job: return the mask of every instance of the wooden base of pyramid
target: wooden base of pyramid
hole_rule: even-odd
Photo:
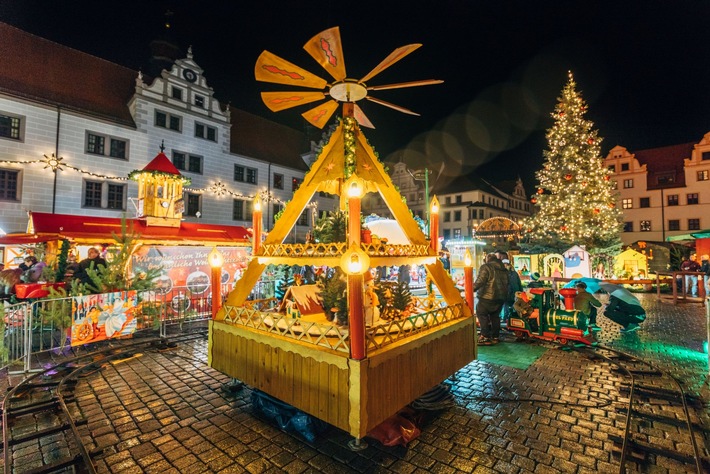
[[[466,317],[412,336],[372,352],[363,360],[354,360],[342,353],[220,321],[211,321],[209,329],[209,366],[269,394],[360,439],[382,422],[475,359],[475,321],[473,317]]]

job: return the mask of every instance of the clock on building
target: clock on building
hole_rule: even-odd
[[[197,78],[197,75],[193,70],[189,69],[184,69],[183,72],[183,76],[187,81],[191,82],[195,82]]]

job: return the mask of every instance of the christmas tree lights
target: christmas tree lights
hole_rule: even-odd
[[[526,223],[531,239],[544,241],[555,240],[569,245],[576,244],[591,248],[609,245],[619,240],[621,228],[621,212],[616,206],[616,197],[610,177],[611,171],[604,167],[600,154],[600,139],[591,121],[584,119],[587,107],[581,96],[576,90],[576,84],[570,71],[568,82],[564,88],[553,113],[554,124],[547,132],[548,149],[543,152],[545,161],[542,169],[536,172],[539,189],[531,200],[537,211]]]

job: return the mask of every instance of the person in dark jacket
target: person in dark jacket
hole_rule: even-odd
[[[507,297],[509,279],[507,270],[501,261],[493,254],[487,254],[485,263],[478,269],[478,275],[474,284],[474,289],[478,300],[476,306],[476,315],[479,321],[481,334],[478,340],[478,345],[492,345],[498,343],[500,331],[500,311]]]
[[[100,265],[106,268],[106,261],[101,257],[98,249],[92,247],[88,251],[88,257],[80,261],[77,269],[73,275],[74,279],[78,279],[83,284],[91,284],[91,279],[87,271],[89,268],[93,268],[95,272],[98,271]]]
[[[522,283],[519,275],[510,262],[508,253],[501,251],[495,251],[496,255],[501,261],[507,270],[509,279],[507,298],[503,304],[500,316],[502,320],[506,320],[513,312],[513,304],[515,301],[516,293],[523,291]]]

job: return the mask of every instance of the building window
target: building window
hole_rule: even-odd
[[[458,204],[462,203],[462,196],[460,195],[456,195],[455,199],[457,200],[455,202]]]
[[[611,186],[612,190],[617,190],[618,188],[618,182],[614,180],[613,182],[612,180]]]
[[[126,184],[114,184],[96,181],[84,181],[84,192],[83,207],[108,209],[115,210],[125,210],[126,198]],[[104,202],[104,195],[106,197]]]
[[[633,223],[632,221],[628,221],[623,223],[623,232],[633,232]]]
[[[625,209],[629,209],[633,208],[632,201],[632,199],[630,198],[624,198],[626,199],[622,199],[622,208]]]
[[[451,205],[451,198],[452,197],[448,196],[445,199],[445,204],[447,205]]]
[[[103,155],[104,153],[105,137],[101,136],[90,133],[88,133],[87,140],[87,144],[86,151],[89,153]]]
[[[204,108],[205,106],[205,99],[203,96],[199,95],[195,95],[194,99],[195,105],[196,106],[200,108]]]
[[[688,219],[688,230],[700,230],[700,219],[694,218],[692,219]]]
[[[661,185],[666,185],[673,184],[675,181],[675,177],[674,173],[664,173],[666,174],[661,174],[657,176],[656,177],[656,184]]]
[[[679,203],[678,195],[668,195],[667,198],[667,205],[670,206],[677,206]]]
[[[297,225],[302,226],[308,226],[308,218],[309,214],[308,209],[304,209],[297,221]]]
[[[274,203],[272,206],[272,210],[273,220],[274,224],[276,222],[279,212],[281,212],[281,205],[277,203]]]
[[[614,165],[610,165],[609,164],[608,169],[611,173],[615,173],[616,171],[616,166]]]
[[[5,201],[20,201],[19,191],[21,182],[21,175],[19,171],[8,169],[0,169],[0,200]]]
[[[233,202],[233,220],[242,221],[252,221],[252,201],[248,201],[235,199]]]
[[[648,197],[641,197],[639,201],[639,207],[642,208],[649,208],[650,206],[650,198]]]
[[[201,156],[189,154],[182,152],[173,151],[173,164],[178,170],[201,174],[203,169],[203,159]]]
[[[484,211],[483,209],[479,209],[478,214],[478,218],[479,220],[483,220],[484,218]]]
[[[173,86],[172,89],[172,98],[178,100],[182,101],[183,99],[183,90],[179,88]]]
[[[705,151],[707,152],[703,152],[701,156],[702,160],[710,160],[710,151]]]
[[[125,185],[108,184],[107,203],[107,209],[121,210],[125,209],[124,208]]]
[[[691,193],[687,194],[687,204],[690,205],[694,205],[699,204],[699,197],[698,193]]]
[[[155,111],[155,126],[157,127],[164,128],[176,131],[181,131],[181,124],[182,120],[180,116],[178,116],[159,111]]]
[[[450,222],[451,220],[451,213],[450,211],[446,211],[444,214],[444,222]]]
[[[297,178],[293,178],[292,181],[292,192],[293,192],[297,191],[300,186],[302,182],[302,179]]]
[[[623,187],[626,189],[633,188],[633,179],[625,179],[623,182]]]
[[[185,193],[185,200],[186,204],[185,215],[192,217],[198,217],[198,212],[201,216],[201,195],[192,193]]]
[[[622,163],[621,166],[621,171],[629,171],[630,167],[629,163]]]
[[[243,182],[251,184],[257,184],[257,170],[254,168],[245,167],[240,165],[235,165],[234,170],[234,181]]]
[[[0,114],[0,137],[21,141],[23,138],[23,125],[24,121],[22,117],[3,114]]]
[[[676,231],[680,230],[680,221],[676,219],[674,219],[668,221],[668,230],[671,231]]]
[[[199,123],[195,123],[195,136],[201,138],[215,142],[217,141],[217,128],[209,126]]]
[[[126,160],[127,158],[128,142],[127,140],[91,132],[87,132],[86,139],[86,152],[88,153],[106,156],[114,158]],[[110,144],[106,150],[106,143]]]
[[[644,220],[640,221],[640,230],[643,232],[650,232],[651,230],[651,221],[649,220]]]
[[[273,178],[273,185],[274,189],[276,189],[283,190],[284,188],[284,176],[285,175],[281,174],[274,173]]]
[[[450,230],[448,229],[444,229],[443,232],[443,237],[445,241],[450,239]]]
[[[702,170],[704,171],[698,171],[697,174],[697,180],[700,181],[706,181],[710,179],[710,171],[706,170]]]
[[[461,230],[460,228],[457,228],[453,229],[453,238],[456,239],[461,239],[462,235]]]
[[[88,207],[101,208],[101,194],[102,182],[96,182],[86,181],[84,184],[84,201],[83,206]]]
[[[460,210],[456,210],[458,211],[454,211],[454,221],[459,222],[461,221],[462,214]]]

